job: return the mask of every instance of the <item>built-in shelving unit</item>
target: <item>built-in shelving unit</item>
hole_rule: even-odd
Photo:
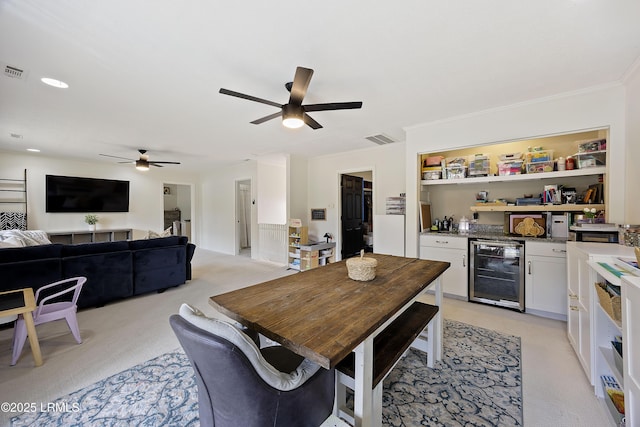
[[[502,176],[490,176],[453,179],[421,180],[421,184],[426,186],[439,185],[464,184],[475,184],[482,183],[505,182],[530,181],[544,179],[557,179],[561,178],[585,176],[606,174],[606,166],[598,166],[589,168],[562,171],[546,172],[531,174],[508,175]]]
[[[622,319],[614,319],[608,311],[603,308],[600,298],[597,294],[594,298],[595,304],[594,323],[595,369],[595,375],[594,381],[596,395],[601,403],[605,408],[608,417],[613,425],[619,425],[623,415],[619,414],[606,391],[601,378],[605,376],[613,377],[620,389],[624,389],[625,373],[621,364],[616,363],[612,342],[617,337],[622,337],[623,333]],[[621,278],[613,274],[597,261],[588,261],[589,265],[594,272],[596,281],[621,287]],[[612,259],[604,261],[610,265],[614,265]],[[625,400],[629,397],[625,395]]]
[[[308,228],[302,226],[296,227],[288,226],[288,268],[296,270],[301,270],[301,259],[300,255],[301,251],[301,245],[307,244],[308,240]]]
[[[606,209],[604,204],[560,204],[556,205],[548,204],[546,205],[527,205],[523,206],[505,205],[479,205],[471,206],[470,209],[473,212],[581,212],[586,208],[595,208],[597,211]]]
[[[22,223],[23,227],[16,227],[18,221],[14,219],[6,221],[12,226],[8,228],[16,228],[27,229],[27,171],[25,168],[23,178],[0,178],[0,212],[5,212],[6,209],[11,214],[15,213],[24,215]],[[16,210],[15,205],[21,205]],[[7,207],[13,205],[15,206],[10,208]],[[5,221],[3,217],[3,224]]]
[[[72,244],[119,241],[131,240],[132,230],[130,229],[105,229],[103,230],[66,231],[58,232],[48,232],[49,240],[53,243]]]

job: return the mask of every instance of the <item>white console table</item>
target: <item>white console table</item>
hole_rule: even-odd
[[[47,232],[49,239],[52,243],[73,244],[103,242],[109,242],[126,240],[130,240],[132,235],[132,229],[101,229],[93,231],[89,230],[77,231],[65,231]]]

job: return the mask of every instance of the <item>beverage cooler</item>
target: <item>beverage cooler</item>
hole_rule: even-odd
[[[470,246],[469,300],[482,303],[505,307],[518,310],[524,313],[524,241],[493,241],[477,239],[470,239]]]

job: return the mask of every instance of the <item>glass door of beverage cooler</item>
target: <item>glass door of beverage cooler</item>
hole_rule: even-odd
[[[473,301],[516,309],[524,312],[524,243],[516,241],[493,241],[471,240],[471,259],[469,288],[469,299]]]

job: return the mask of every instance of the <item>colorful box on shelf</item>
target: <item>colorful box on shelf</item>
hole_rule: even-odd
[[[452,163],[452,164],[446,167],[446,171],[447,179],[458,179],[465,178],[466,176],[467,166],[460,164]]]
[[[606,139],[593,139],[589,140],[575,141],[578,143],[578,151],[581,153],[606,150]]]
[[[470,177],[477,176],[488,176],[490,173],[490,160],[489,156],[481,154],[477,154],[475,155],[469,156],[469,161],[468,174]]]
[[[522,159],[522,154],[521,152],[518,152],[514,153],[508,153],[499,155],[499,160],[504,162],[509,161],[517,161]]]
[[[553,159],[549,161],[541,161],[530,163],[526,163],[526,173],[529,174],[535,173],[552,172],[554,169],[554,164]]]
[[[530,151],[525,153],[525,157],[526,163],[553,162],[553,156],[554,150],[541,150],[537,151]]]
[[[428,156],[424,161],[423,167],[424,165],[425,169],[426,167],[435,166],[440,166],[443,159],[445,158],[442,156]]]
[[[502,176],[515,175],[520,175],[522,172],[523,160],[515,160],[513,161],[501,161],[497,162],[498,168],[498,175]]]
[[[606,165],[606,152],[603,151],[599,152],[592,152],[576,153],[574,156],[578,169],[581,169],[593,167],[604,166]]]
[[[602,374],[601,379],[605,395],[604,398],[606,405],[617,424],[615,425],[620,425],[620,423],[625,414],[624,397],[624,393],[620,386],[617,382],[614,377]]]
[[[428,180],[437,180],[442,178],[442,167],[440,166],[433,166],[429,167],[423,168],[423,179]]]

